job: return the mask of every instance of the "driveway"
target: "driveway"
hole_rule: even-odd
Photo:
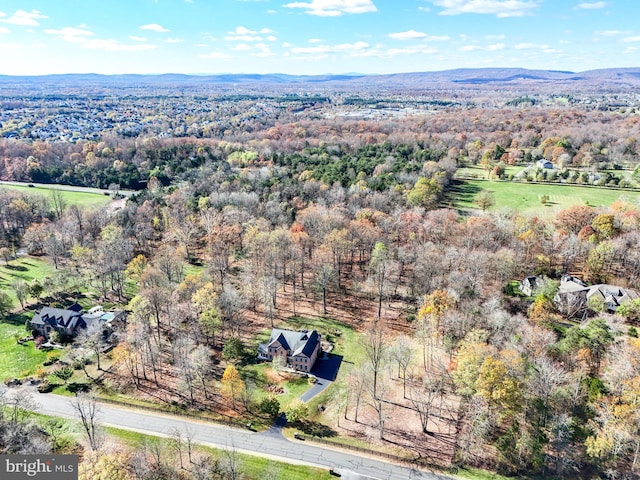
[[[328,388],[335,379],[342,362],[343,356],[331,354],[325,354],[316,360],[313,368],[310,373],[316,377],[317,381],[302,395],[298,398],[303,402],[307,402]]]

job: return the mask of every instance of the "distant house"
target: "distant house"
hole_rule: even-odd
[[[545,278],[538,276],[528,276],[520,282],[519,286],[519,290],[524,294],[528,296],[532,296],[533,294],[541,289],[545,282]]]
[[[640,294],[634,290],[607,284],[600,284],[588,286],[576,277],[565,275],[561,280],[558,291],[554,298],[554,301],[561,312],[572,316],[584,311],[587,309],[590,300],[600,300],[607,312],[614,313],[620,305],[626,301],[640,298]]]
[[[85,313],[82,312],[82,307],[76,303],[67,309],[63,309],[50,307],[43,307],[40,312],[36,313],[30,323],[35,335],[43,336],[48,339],[51,332],[56,331],[62,336],[69,337],[75,337],[81,330],[85,330],[95,325],[111,326],[116,322],[125,320],[125,311],[104,312],[102,307],[95,307]]]
[[[320,343],[321,337],[315,330],[307,331],[296,331],[280,329],[273,329],[269,341],[264,344],[260,344],[258,348],[258,359],[268,361],[272,361],[274,357],[280,357],[284,360],[285,364],[296,370],[307,372],[311,370],[317,358],[320,348]]]
[[[552,169],[554,168],[553,163],[545,159],[541,159],[536,162],[536,164],[537,166],[544,169]]]

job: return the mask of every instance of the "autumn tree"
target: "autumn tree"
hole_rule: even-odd
[[[234,403],[240,399],[243,391],[246,387],[244,382],[239,375],[236,368],[232,363],[226,367],[221,380],[221,391],[227,400]]]

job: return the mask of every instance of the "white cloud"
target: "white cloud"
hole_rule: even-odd
[[[488,45],[486,48],[487,51],[500,51],[504,49],[505,48],[505,44],[503,43],[498,43],[496,44]]]
[[[540,5],[540,0],[429,0],[435,6],[443,8],[439,15],[456,15],[468,13],[477,14],[488,14],[495,15],[500,18],[511,17],[518,17],[530,14]]]
[[[465,45],[460,48],[461,51],[465,51],[466,52],[478,50],[480,49],[480,47],[476,45]]]
[[[602,1],[599,1],[595,2],[584,2],[579,4],[574,7],[576,9],[586,9],[584,10],[600,9],[604,8],[609,4],[606,2]]]
[[[152,44],[125,44],[119,41],[111,39],[91,39],[81,44],[84,48],[114,52],[127,51],[143,51],[155,49],[158,47]]]
[[[312,38],[308,40],[308,43],[316,44],[318,43],[322,43],[322,39],[316,38]]]
[[[635,54],[638,50],[638,48],[633,46],[630,46],[626,48],[624,52],[626,54]]]
[[[388,35],[390,38],[400,40],[410,40],[421,39],[426,38],[427,34],[422,32],[418,32],[414,30],[407,30],[409,31],[402,32],[392,33]]]
[[[238,26],[235,30],[234,32],[230,32],[230,33],[240,35],[256,34],[258,32],[256,31],[250,30],[242,26]]]
[[[621,41],[627,43],[631,43],[640,42],[640,36],[628,36],[630,37],[626,37]]]
[[[202,54],[199,56],[200,58],[211,59],[229,59],[232,57],[231,56],[223,52],[219,52],[215,51],[207,54]]]
[[[603,30],[601,31],[596,31],[595,34],[596,36],[609,37],[619,36],[623,35],[627,35],[631,33],[630,31],[616,30]]]
[[[184,42],[184,39],[178,38],[166,38],[168,39],[164,40],[164,43],[171,44],[176,44]]]
[[[262,28],[260,31],[252,30],[242,26],[238,26],[235,30],[227,33],[229,34],[223,38],[227,41],[254,42],[261,42],[265,40],[265,37],[261,36],[267,34],[266,40],[271,41],[275,41],[278,39],[273,35],[269,35],[274,31],[267,28]]]
[[[386,51],[378,52],[373,52],[375,55],[385,57],[391,57],[400,55],[431,54],[437,53],[439,51],[434,48],[414,47],[398,48],[387,49]]]
[[[515,49],[520,50],[533,49],[540,48],[541,46],[537,44],[533,43],[521,43],[514,46]]]
[[[158,24],[153,23],[151,24],[147,24],[140,26],[139,25],[139,29],[144,30],[155,31],[153,32],[164,33],[168,32],[171,30],[165,28],[162,26]]]
[[[96,35],[86,28],[67,27],[60,29],[45,29],[44,32],[51,35],[54,35],[66,42],[77,44],[84,48],[97,50],[101,50],[114,52],[119,51],[141,51],[155,49],[156,45],[146,43],[126,44],[114,39],[104,39],[92,38]],[[139,37],[129,37],[136,42],[144,42],[146,39]]]
[[[273,53],[267,45],[263,43],[259,43],[255,45],[254,44],[253,49],[257,51],[250,53],[251,56],[260,57],[269,57],[274,55]]]
[[[60,29],[45,29],[44,32],[48,34],[54,35],[58,37],[64,41],[72,43],[83,43],[87,41],[89,37],[95,36],[94,33],[84,28],[67,27]]]
[[[147,40],[146,38],[142,37],[132,36],[127,37],[131,40],[139,42],[146,42]]]
[[[10,33],[10,30],[8,28],[4,27],[0,27],[0,34],[6,34]]]
[[[245,43],[240,43],[231,48],[231,49],[235,51],[246,51],[251,50],[252,47],[249,45]]]
[[[295,47],[291,48],[291,53],[302,54],[323,54],[343,52],[347,51],[353,54],[368,48],[369,44],[360,41],[352,44],[347,43],[334,45],[320,45],[312,47]]]
[[[333,16],[340,16],[344,14],[357,14],[373,12],[377,12],[377,9],[371,0],[312,0],[309,2],[296,2],[285,4],[282,7],[291,8],[299,8],[306,9],[306,13],[311,15],[328,17]]]
[[[451,38],[447,36],[443,36],[429,35],[422,32],[418,32],[414,30],[408,30],[410,31],[402,32],[392,33],[388,35],[390,38],[398,40],[413,40],[436,41],[445,41]]]
[[[19,9],[13,15],[9,16],[5,12],[0,12],[0,22],[21,26],[38,26],[41,24],[36,20],[49,18],[46,16],[41,14],[41,12],[37,10],[33,10],[29,12]]]

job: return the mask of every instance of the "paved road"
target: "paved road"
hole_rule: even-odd
[[[443,480],[451,478],[435,474],[389,463],[380,460],[316,446],[304,441],[289,441],[283,437],[279,428],[275,426],[264,432],[257,433],[201,422],[189,420],[169,415],[126,409],[100,404],[99,420],[106,425],[153,435],[168,436],[173,429],[177,428],[184,432],[189,431],[196,442],[218,448],[234,448],[243,453],[255,454],[296,464],[304,464],[326,468],[333,468],[342,473],[344,478],[357,479],[367,478],[383,480],[406,480],[410,479]],[[41,394],[31,387],[22,387],[31,393],[37,405],[37,409],[39,413],[66,418],[76,418],[71,403],[73,399],[50,394]]]

